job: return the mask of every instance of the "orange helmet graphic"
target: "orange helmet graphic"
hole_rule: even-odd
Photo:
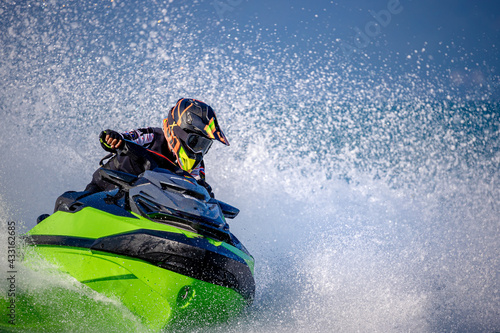
[[[177,158],[177,162],[184,171],[191,172],[200,163],[211,146],[214,139],[226,145],[230,145],[219,126],[217,120],[214,110],[208,105],[198,100],[181,98],[170,111],[167,117],[163,121],[163,130],[169,146],[171,150]]]

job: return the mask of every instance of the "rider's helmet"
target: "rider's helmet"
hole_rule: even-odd
[[[191,172],[200,163],[212,144],[213,140],[219,141],[228,146],[229,143],[219,126],[217,120],[214,110],[208,105],[203,102],[197,100],[184,98],[179,100],[175,106],[169,112],[168,117],[163,120],[163,131],[170,149],[177,159],[177,162],[184,171]]]

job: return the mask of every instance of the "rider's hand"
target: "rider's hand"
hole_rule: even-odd
[[[123,138],[121,134],[115,131],[108,129],[100,133],[100,140],[102,145],[104,149],[108,150],[112,150],[120,148],[123,144]]]
[[[120,148],[123,143],[123,141],[121,137],[117,132],[111,132],[113,133],[106,134],[105,141],[106,139],[107,144],[111,146],[112,149],[115,149]],[[117,133],[118,135],[118,136],[116,135]]]

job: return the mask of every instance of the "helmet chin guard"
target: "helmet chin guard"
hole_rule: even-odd
[[[196,168],[210,148],[213,141],[218,141],[226,145],[230,145],[228,141],[218,124],[214,110],[208,105],[198,100],[181,98],[169,112],[168,116],[163,121],[163,130],[169,147],[176,157],[178,165],[185,171],[190,172]]]

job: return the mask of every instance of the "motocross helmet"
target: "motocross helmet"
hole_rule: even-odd
[[[214,110],[208,105],[198,100],[181,98],[170,111],[167,118],[163,119],[163,131],[170,149],[177,159],[178,164],[185,172],[190,172],[197,167],[211,146],[214,139],[226,145],[230,145],[219,126],[217,120]]]

